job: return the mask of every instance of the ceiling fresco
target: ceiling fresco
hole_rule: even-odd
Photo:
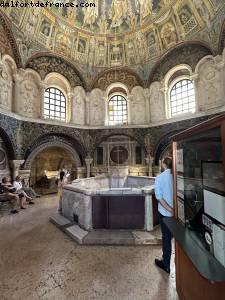
[[[10,21],[24,65],[33,55],[47,52],[61,56],[78,68],[85,77],[92,77],[103,70],[110,68],[127,67],[135,71],[145,80],[149,76],[151,69],[160,58],[171,49],[182,42],[197,41],[208,46],[216,54],[221,27],[225,17],[225,0],[219,0],[94,0],[90,3],[96,3],[95,7],[81,8],[24,8],[7,8],[1,9]],[[63,0],[52,0],[56,2]]]

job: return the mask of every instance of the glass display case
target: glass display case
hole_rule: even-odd
[[[225,294],[225,175],[225,114],[210,118],[211,119],[207,121],[186,130],[172,137],[173,143],[173,163],[174,185],[174,199],[175,217],[165,221],[166,224],[171,231],[175,239],[175,253],[176,275],[177,290],[180,298],[196,300],[201,298],[206,300],[211,299],[220,299],[220,295]]]
[[[222,150],[221,131],[221,127],[216,127],[200,133],[194,134],[192,136],[177,142],[176,149],[177,162],[176,166],[177,196],[178,208],[178,217],[185,225],[194,230],[204,238],[206,230],[211,234],[212,228],[206,226],[204,221],[209,217],[212,218],[212,222],[217,223],[221,223],[221,218],[210,211],[210,206],[209,201],[213,202],[211,206],[217,206],[217,195],[224,197],[225,193]],[[224,199],[224,204],[221,203],[224,214],[225,214],[225,197]],[[207,205],[208,211],[204,210]],[[225,225],[223,221],[221,225]],[[209,192],[210,194],[210,201],[209,198]]]

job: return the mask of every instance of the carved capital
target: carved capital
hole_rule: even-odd
[[[10,162],[10,166],[15,169],[19,169],[20,167],[24,162],[24,160],[11,160]]]
[[[85,162],[87,166],[90,166],[92,164],[93,160],[92,158],[85,158]]]

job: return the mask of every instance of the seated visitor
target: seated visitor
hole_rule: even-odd
[[[58,180],[57,181],[58,192],[59,200],[59,207],[58,212],[61,213],[62,213],[62,200],[63,190],[64,186],[68,183],[66,176],[65,178],[65,173],[66,172],[62,171],[60,172],[60,176]]]
[[[33,198],[29,197],[24,190],[23,187],[20,176],[16,176],[15,180],[13,184],[13,185],[16,189],[16,193],[18,193],[18,195],[22,195],[26,200],[29,204],[34,204],[33,200],[32,202]]]
[[[18,195],[15,195],[11,193],[5,191],[4,187],[3,187],[0,182],[0,202],[9,202],[11,209],[11,213],[13,214],[18,213],[17,206],[19,202],[19,200]]]
[[[3,177],[2,179],[2,183],[1,185],[3,189],[4,193],[6,193],[8,198],[14,199],[16,199],[18,203],[19,201],[20,207],[21,209],[25,209],[24,204],[24,196],[22,194],[18,194],[16,189],[11,183],[8,177]],[[13,195],[13,198],[12,197]]]
[[[27,184],[25,182],[23,178],[21,181],[23,188],[23,190],[29,197],[34,198],[40,198],[40,195],[35,192],[31,187],[25,185]]]

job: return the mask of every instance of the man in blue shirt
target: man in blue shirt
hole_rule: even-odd
[[[171,246],[172,235],[166,225],[163,221],[166,218],[173,216],[173,189],[172,166],[172,160],[169,158],[165,158],[163,161],[162,166],[164,170],[160,175],[156,177],[155,184],[155,194],[158,201],[158,206],[159,216],[162,234],[162,247],[163,255],[162,260],[155,259],[155,263],[158,267],[162,269],[168,273],[170,273]]]

